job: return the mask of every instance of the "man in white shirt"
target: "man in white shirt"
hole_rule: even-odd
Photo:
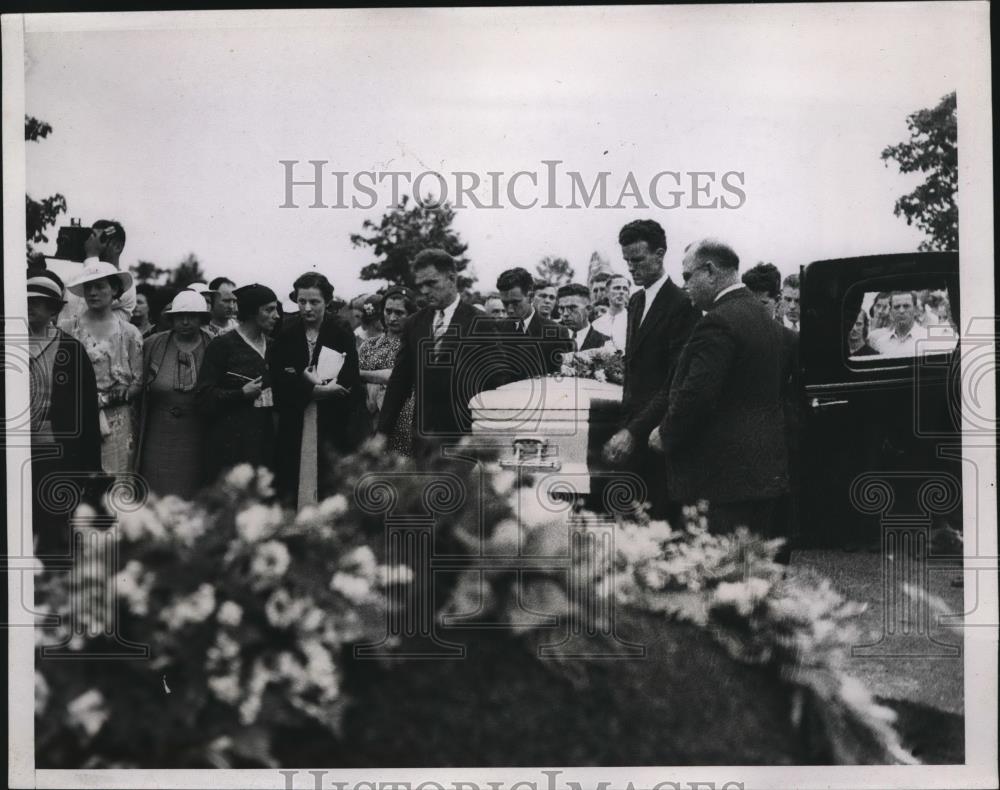
[[[781,307],[782,323],[788,328],[798,332],[800,316],[800,283],[798,274],[791,274],[783,281]]]
[[[593,322],[594,329],[609,337],[615,350],[624,352],[626,343],[627,333],[628,312],[627,308],[630,292],[629,282],[625,275],[611,275],[607,283],[607,289],[609,305],[609,311]]]
[[[237,298],[234,293],[235,283],[226,277],[216,277],[209,284],[209,292],[213,294],[210,310],[211,317],[209,322],[205,327],[212,335],[217,336],[233,329],[238,325],[235,317],[237,309]]]
[[[891,294],[889,304],[891,326],[871,332],[868,339],[869,345],[881,355],[899,357],[917,355],[917,345],[919,341],[928,339],[928,329],[916,323],[917,305],[916,294],[908,291],[898,291]]]

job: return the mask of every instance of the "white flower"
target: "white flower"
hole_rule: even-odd
[[[733,605],[741,615],[746,616],[751,613],[756,603],[767,594],[770,588],[770,583],[764,579],[756,578],[751,578],[744,582],[728,583],[724,582],[718,585],[715,591],[714,600],[714,605]]]
[[[319,513],[325,518],[334,518],[347,512],[348,508],[348,503],[346,497],[341,494],[337,494],[323,500],[319,505]]]
[[[208,685],[213,694],[223,702],[232,705],[236,704],[241,698],[241,691],[237,679],[231,675],[226,675],[222,676],[213,676],[208,679]]]
[[[514,490],[517,479],[517,473],[507,469],[502,469],[497,465],[491,466],[491,472],[493,468],[499,470],[492,473],[492,478],[493,486],[498,495],[502,496],[506,496]]]
[[[266,467],[258,467],[256,471],[257,493],[261,498],[268,498],[274,495],[274,490],[273,486],[274,476],[272,472]]]
[[[337,572],[332,579],[330,585],[331,590],[339,593],[352,603],[359,604],[367,600],[371,593],[371,582],[366,578],[343,572]]]
[[[217,614],[217,618],[220,623],[227,626],[234,627],[238,626],[242,620],[243,610],[238,604],[232,601],[225,601],[219,608]]]
[[[279,541],[272,540],[258,546],[251,563],[250,572],[254,580],[266,583],[276,581],[284,575],[290,565],[290,557],[287,547]]]
[[[376,570],[376,578],[379,584],[384,587],[393,584],[407,584],[412,582],[414,575],[410,567],[401,564],[396,566],[382,565],[378,566]]]
[[[170,628],[175,630],[189,623],[200,623],[209,617],[215,609],[215,590],[211,584],[203,583],[195,592],[179,601],[162,612],[160,617]]]
[[[131,559],[115,578],[115,593],[123,599],[134,613],[141,616],[148,614],[149,593],[152,586],[154,575],[145,569],[140,562]]]
[[[130,542],[140,542],[150,537],[154,540],[162,538],[166,535],[166,530],[152,509],[147,506],[132,512],[123,512],[118,515],[117,523],[122,535]]]
[[[371,548],[366,545],[362,545],[357,547],[345,555],[339,564],[340,568],[353,574],[364,578],[370,581],[374,580],[377,564],[377,560]]]
[[[233,468],[226,476],[225,481],[228,485],[239,490],[245,490],[254,479],[254,471],[252,466],[248,463],[241,463]]]
[[[93,737],[101,728],[108,718],[109,714],[104,705],[104,698],[98,690],[92,689],[73,700],[67,707],[71,722],[84,730],[89,737]]]
[[[319,508],[314,505],[306,505],[300,509],[296,516],[295,523],[298,524],[308,524],[314,522],[319,519],[320,513]]]
[[[302,651],[306,657],[308,675],[311,682],[322,691],[323,697],[328,701],[335,699],[339,694],[339,680],[331,654],[327,647],[317,640],[310,639],[302,642],[301,647]]]
[[[594,380],[599,382],[606,383],[607,381],[607,377],[605,372],[602,368],[601,370],[596,370],[593,376]]]
[[[276,506],[269,507],[261,504],[255,503],[239,513],[235,520],[238,534],[245,542],[252,543],[264,539],[270,536],[281,522],[282,515],[280,509]]]
[[[265,605],[265,613],[270,624],[277,628],[287,628],[295,624],[304,614],[308,607],[308,603],[300,599],[293,599],[285,589],[277,589],[270,597]]]

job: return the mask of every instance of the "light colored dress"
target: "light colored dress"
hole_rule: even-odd
[[[390,369],[394,366],[402,341],[401,337],[387,333],[363,342],[359,350],[359,366],[362,371]],[[408,456],[412,455],[412,436],[414,412],[414,396],[412,392],[400,412],[397,423],[388,439],[389,450]],[[367,383],[367,407],[372,419],[373,430],[378,423],[378,417],[388,385],[375,383]]]
[[[60,328],[82,344],[93,366],[96,378],[102,443],[101,448],[102,467],[107,474],[121,474],[133,471],[138,431],[138,414],[134,403],[109,404],[110,391],[117,387],[135,388],[141,384],[143,367],[142,352],[142,336],[138,329],[115,312],[115,329],[108,338],[95,338],[77,316],[60,323]]]

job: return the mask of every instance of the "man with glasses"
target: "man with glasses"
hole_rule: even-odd
[[[668,410],[648,441],[665,453],[669,497],[685,505],[709,500],[708,529],[715,534],[730,533],[742,524],[758,535],[773,535],[776,500],[789,490],[782,396],[789,367],[781,328],[738,278],[739,258],[729,246],[716,241],[704,240],[688,247],[683,262],[684,288],[695,308],[704,311],[679,359],[670,391]]]

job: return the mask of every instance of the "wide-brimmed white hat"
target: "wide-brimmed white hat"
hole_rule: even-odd
[[[118,270],[113,264],[102,261],[98,261],[86,265],[75,279],[67,285],[67,289],[72,293],[83,298],[83,286],[88,283],[104,279],[116,279],[120,282],[123,291],[129,290],[133,282],[132,275],[127,272]]]
[[[191,290],[181,290],[174,298],[171,303],[162,313],[164,315],[189,314],[197,314],[209,317],[210,313],[204,299],[198,292]]]
[[[189,284],[186,288],[186,290],[194,291],[204,296],[206,294],[217,294],[218,290],[211,289],[204,283],[197,282]]]

